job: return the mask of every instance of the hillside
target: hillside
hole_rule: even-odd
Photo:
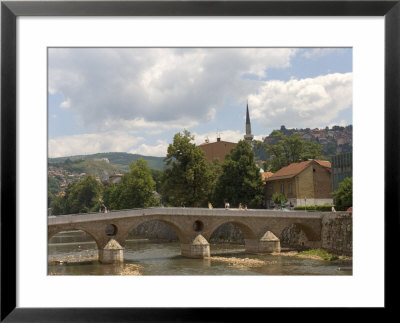
[[[122,152],[110,152],[108,153],[100,153],[88,155],[78,155],[65,157],[53,158],[48,158],[49,165],[55,163],[64,163],[68,159],[72,161],[83,160],[100,160],[104,158],[107,158],[110,164],[114,165],[114,166],[121,171],[118,172],[125,172],[129,169],[129,165],[134,161],[136,161],[140,158],[147,161],[150,168],[158,170],[162,170],[164,166],[163,157],[144,156],[137,154],[133,154]]]
[[[339,126],[327,127],[319,129],[318,128],[312,129],[308,128],[304,129],[288,129],[283,125],[279,130],[275,130],[269,135],[263,138],[263,141],[256,144],[254,148],[255,156],[257,160],[265,160],[271,157],[266,153],[265,148],[269,145],[275,145],[277,142],[277,138],[272,134],[275,132],[279,132],[286,136],[289,136],[293,134],[299,134],[303,140],[314,142],[322,146],[322,153],[325,159],[329,160],[331,156],[343,153],[352,152],[352,124],[345,127]]]

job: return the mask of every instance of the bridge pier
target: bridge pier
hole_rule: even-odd
[[[267,231],[260,240],[254,239],[245,239],[245,252],[250,253],[267,253],[280,252],[281,250],[280,243],[280,239],[275,236],[272,232],[268,231]]]
[[[99,249],[99,255],[98,259],[100,263],[107,264],[122,263],[123,261],[123,248],[115,239],[111,239],[106,245],[103,249]]]
[[[192,241],[188,243],[181,243],[181,252],[182,256],[190,258],[202,258],[209,257],[210,255],[210,246],[207,240],[200,234],[199,233]]]

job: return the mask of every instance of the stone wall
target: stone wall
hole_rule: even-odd
[[[171,241],[169,242],[175,241],[179,241],[176,232],[169,225],[164,223],[160,221],[151,221],[144,223],[140,225],[135,229],[131,231],[128,238],[146,238],[154,240]]]
[[[244,244],[244,238],[241,230],[236,226],[231,223],[227,223],[222,225],[215,230],[211,236],[210,241],[211,243],[220,242],[229,242],[233,243]]]
[[[322,248],[331,253],[352,256],[352,214],[346,213],[338,213],[336,214],[328,213],[323,216],[321,234],[322,242],[313,242],[308,240],[304,232],[300,228],[295,225],[291,225],[284,230],[280,238],[282,247],[290,247],[298,249],[313,248]]]
[[[322,223],[322,248],[330,252],[337,254],[342,254],[352,256],[352,241],[353,237],[352,230],[352,213],[339,213],[335,214],[330,213],[323,216]]]

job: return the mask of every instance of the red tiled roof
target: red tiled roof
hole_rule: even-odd
[[[296,175],[303,171],[306,168],[314,161],[316,162],[320,165],[327,168],[331,168],[331,164],[329,161],[317,160],[307,160],[309,161],[305,161],[297,163],[293,163],[287,166],[282,168],[272,175],[269,179],[273,180],[274,179],[284,177],[291,177]]]

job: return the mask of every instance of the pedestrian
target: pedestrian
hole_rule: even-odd
[[[331,210],[333,211],[331,212],[336,212],[336,210],[335,209],[333,205]]]
[[[229,210],[230,206],[229,202],[227,202],[227,203],[227,207]]]
[[[239,203],[239,209],[242,210],[242,205],[243,204]]]
[[[210,203],[212,202],[208,202],[208,208],[211,209],[213,208],[212,204]]]
[[[244,205],[244,210],[247,210],[247,205]]]

